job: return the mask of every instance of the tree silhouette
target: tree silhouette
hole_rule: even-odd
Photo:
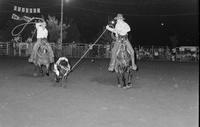
[[[47,27],[49,35],[48,38],[50,43],[51,42],[57,43],[60,37],[61,25],[61,23],[57,20],[55,16],[52,16],[48,15],[47,23]],[[66,29],[69,28],[65,25],[67,24],[63,24],[63,38],[61,39],[65,39],[67,34]]]

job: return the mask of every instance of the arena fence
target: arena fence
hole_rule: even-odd
[[[174,61],[181,61],[179,62],[186,61],[199,61],[199,47],[193,46],[183,46],[172,49],[166,46],[139,46],[134,48],[136,53],[136,58],[139,60],[153,60]],[[50,43],[54,52],[57,57],[61,56],[65,56],[69,58],[79,58],[88,50],[89,46],[89,44],[85,44],[77,43],[66,44],[66,43],[61,46],[54,45],[56,44],[54,43]],[[0,55],[15,56],[26,57],[30,55],[33,45],[32,43],[18,43],[4,42],[0,42]],[[110,58],[111,51],[111,47],[110,45],[106,45],[96,44],[98,45],[94,45],[92,50],[91,50],[86,54],[85,58]]]
[[[10,55],[10,50],[11,52],[10,46],[11,48],[10,44],[12,43],[6,42],[0,42],[0,55]]]

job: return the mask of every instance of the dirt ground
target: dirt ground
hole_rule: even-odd
[[[52,75],[43,77],[33,77],[33,66],[27,62],[27,58],[0,57],[0,127],[198,127],[199,97],[199,63],[160,62],[142,61],[137,63],[139,70],[134,75],[134,87],[130,89],[126,90],[117,87],[115,74],[107,71],[109,60],[107,59],[99,59],[92,63],[90,59],[84,59],[71,74],[65,82],[67,88],[54,87],[55,82],[53,79]],[[70,59],[71,63],[73,64],[78,59]]]

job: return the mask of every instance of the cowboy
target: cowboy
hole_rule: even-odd
[[[55,62],[54,61],[54,56],[53,51],[49,43],[47,43],[48,31],[46,28],[46,23],[44,20],[43,22],[39,22],[35,24],[35,26],[37,30],[37,41],[34,46],[30,57],[29,59],[29,63],[30,62],[36,63],[36,57],[37,51],[41,43],[45,43],[46,43],[47,46],[49,54],[50,62],[51,63]]]
[[[128,39],[128,32],[131,30],[129,25],[124,21],[124,18],[122,14],[117,14],[117,16],[113,19],[116,20],[116,24],[114,28],[110,27],[110,25],[107,25],[106,28],[108,30],[114,33],[115,33],[116,37],[116,42],[115,40],[114,47],[112,49],[111,59],[110,64],[108,69],[109,71],[113,71],[114,70],[115,62],[117,54],[117,52],[119,48],[120,44],[119,42],[121,41],[125,41],[127,46],[128,52],[129,52],[131,56],[132,66],[131,66],[134,71],[135,69],[136,71],[137,67],[135,63],[135,60],[134,51]]]

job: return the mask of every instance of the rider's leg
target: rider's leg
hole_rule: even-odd
[[[127,48],[131,56],[132,65],[132,69],[135,70],[137,69],[137,67],[135,63],[135,54],[131,44],[130,43],[128,39],[126,41]]]
[[[115,62],[117,54],[117,50],[119,49],[119,44],[116,40],[116,42],[114,42],[114,46],[111,51],[111,58],[108,70],[111,71],[113,71],[114,70]]]
[[[38,49],[41,42],[41,39],[37,39],[37,41],[34,45],[29,59],[28,61],[31,62],[35,63],[36,58],[36,54]]]
[[[54,61],[54,55],[51,45],[47,42],[48,51],[49,53],[50,63],[53,63]]]

